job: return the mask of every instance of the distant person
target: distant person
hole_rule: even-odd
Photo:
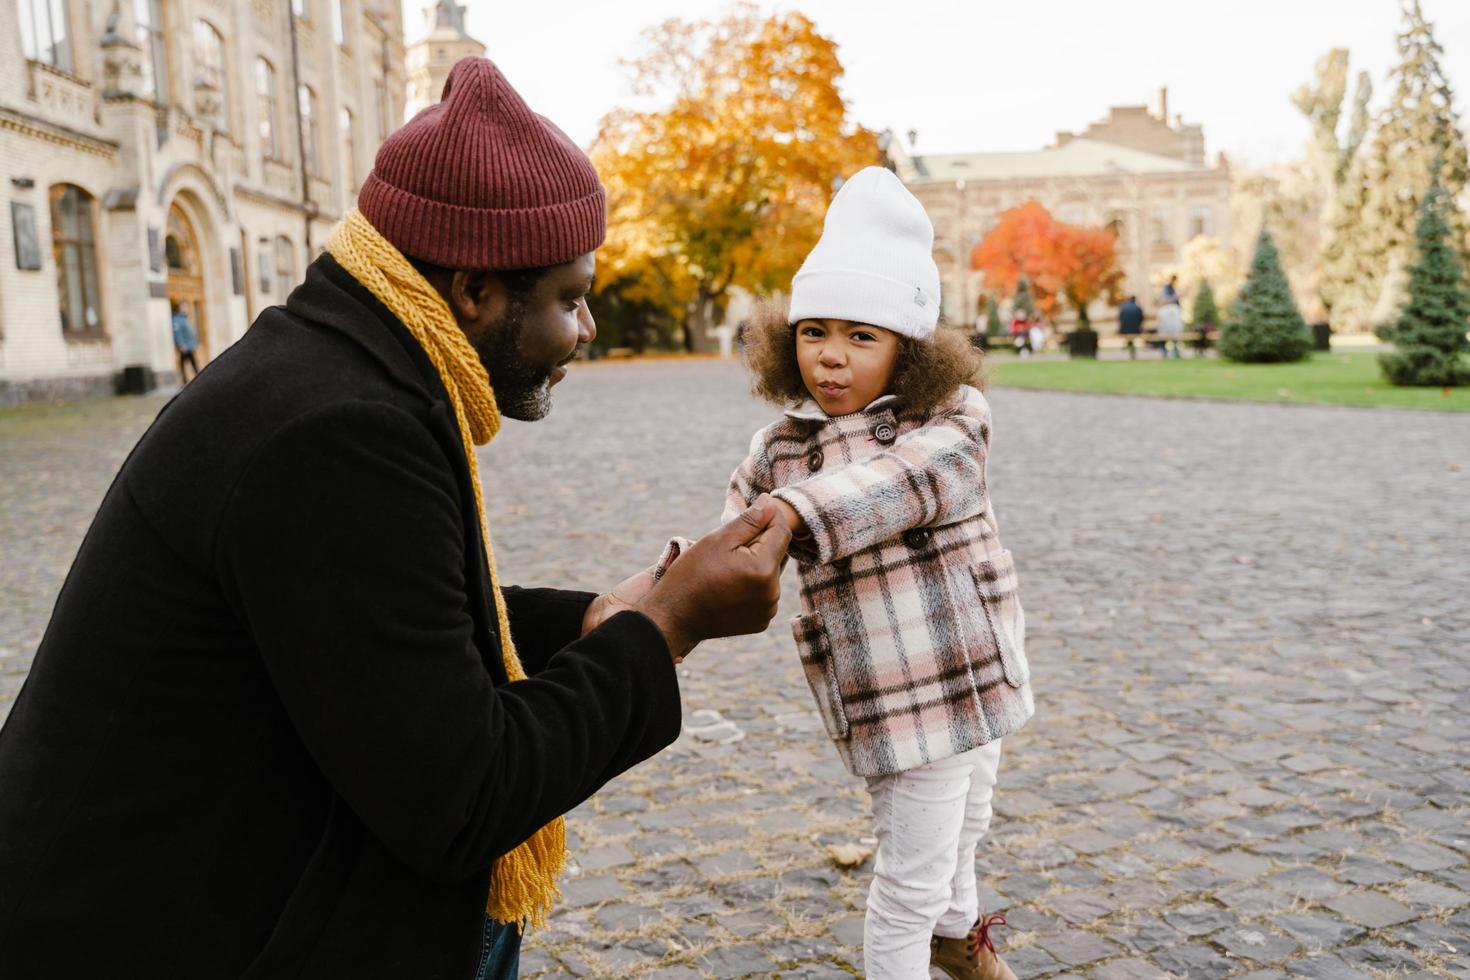
[[[186,312],[180,304],[174,303],[172,307],[171,324],[174,345],[177,353],[181,383],[186,383],[190,379],[185,376],[185,364],[191,368],[196,378],[199,373],[196,355],[198,344],[198,335]]]
[[[1009,330],[1015,350],[1022,357],[1029,356],[1030,350],[1030,319],[1025,310],[1018,310],[1014,312],[1009,326]]]
[[[1032,352],[1039,353],[1046,348],[1048,334],[1047,325],[1044,319],[1039,318],[1031,323],[1028,333],[1028,341]]]
[[[1142,335],[1145,316],[1144,311],[1138,303],[1135,295],[1129,295],[1119,309],[1119,333],[1127,338],[1127,347],[1131,359],[1136,359],[1137,351],[1134,338]]]
[[[1164,286],[1161,293],[1161,300],[1163,304],[1173,303],[1178,304],[1180,299],[1177,287],[1178,275],[1171,275],[1168,281]]]
[[[1166,302],[1161,306],[1158,316],[1158,329],[1161,349],[1165,358],[1172,357],[1177,358],[1181,357],[1180,344],[1184,328],[1182,312],[1177,299],[1173,302]]]

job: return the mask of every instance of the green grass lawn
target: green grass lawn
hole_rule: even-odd
[[[1084,360],[1052,361],[993,358],[987,361],[992,386],[1166,397],[1219,398],[1278,403],[1343,405],[1449,411],[1470,411],[1470,388],[1400,388],[1389,385],[1380,375],[1375,353],[1314,354],[1307,360],[1292,364],[1239,364],[1216,358],[1196,358],[1188,351],[1183,358],[1164,361],[1150,351],[1138,360]]]

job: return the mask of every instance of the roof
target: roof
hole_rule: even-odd
[[[1200,169],[1183,160],[1090,139],[1076,138],[1062,146],[1033,151],[916,155],[900,169],[900,175],[909,183],[937,182],[1074,176],[1091,176],[1110,173],[1157,173],[1188,172]]]

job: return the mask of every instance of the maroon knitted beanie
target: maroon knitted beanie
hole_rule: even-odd
[[[384,142],[358,196],[357,206],[370,223],[405,255],[452,269],[505,270],[561,264],[598,248],[605,236],[605,193],[588,157],[555,124],[531,111],[493,63],[485,58],[465,57],[451,69],[439,103],[423,109]]]

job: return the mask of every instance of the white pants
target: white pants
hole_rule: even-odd
[[[929,977],[930,935],[963,938],[979,916],[975,863],[977,844],[989,828],[992,814],[991,802],[1000,760],[1001,742],[997,740],[974,750],[901,773],[868,778],[878,843],[874,877],[869,893],[864,934],[865,971],[869,980],[924,980]]]

